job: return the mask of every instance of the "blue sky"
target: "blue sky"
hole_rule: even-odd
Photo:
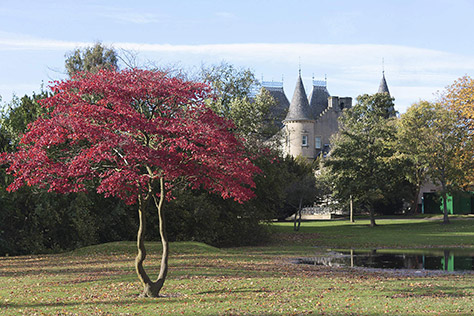
[[[253,70],[259,79],[281,81],[283,77],[286,94],[291,100],[300,62],[307,93],[311,88],[311,78],[322,79],[327,75],[328,88],[331,95],[356,97],[362,93],[376,93],[381,78],[383,57],[386,77],[391,93],[396,99],[396,109],[402,112],[411,104],[421,99],[434,100],[434,94],[465,74],[474,75],[474,45],[471,20],[474,15],[474,0],[411,0],[346,1],[340,0],[287,1],[273,0],[207,1],[189,0],[121,1],[117,0],[47,1],[0,0],[0,93],[4,103],[10,101],[13,94],[20,96],[40,90],[41,83],[64,78],[64,57],[67,52],[100,41],[120,51],[125,50],[137,54],[139,64],[172,65],[190,70],[224,61]]]

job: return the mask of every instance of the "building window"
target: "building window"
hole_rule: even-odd
[[[308,146],[308,136],[306,135],[302,135],[302,146]]]
[[[315,148],[317,149],[321,149],[321,137],[317,136],[315,138]]]

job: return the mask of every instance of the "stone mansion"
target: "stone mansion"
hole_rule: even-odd
[[[338,119],[344,109],[352,107],[352,97],[345,97],[331,96],[328,91],[326,81],[321,81],[313,80],[312,91],[308,99],[301,77],[301,71],[300,71],[292,99],[291,104],[288,100],[283,90],[283,82],[262,82],[262,86],[270,93],[277,102],[277,106],[275,112],[276,116],[283,118],[282,122],[283,152],[294,157],[301,156],[310,159],[314,159],[321,155],[325,155],[329,152],[330,146],[330,137],[338,131]],[[388,87],[383,73],[379,88],[378,93],[389,93]]]

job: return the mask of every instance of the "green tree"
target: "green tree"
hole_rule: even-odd
[[[94,45],[80,49],[79,48],[66,54],[65,67],[68,74],[71,77],[79,72],[92,72],[94,73],[101,69],[118,69],[118,55],[114,49],[106,47],[99,42]]]
[[[257,141],[266,140],[278,132],[278,128],[271,110],[276,104],[276,102],[267,90],[261,89],[259,93],[254,98],[245,97],[241,99],[235,98],[231,101],[229,117],[233,120],[237,128],[238,133],[248,139]]]
[[[468,131],[462,124],[459,124],[460,119],[456,113],[440,103],[435,103],[423,101],[414,104],[401,116],[399,132],[400,143],[400,148],[409,156],[416,173],[409,178],[413,182],[418,186],[427,179],[432,181],[440,185],[442,189],[441,194],[443,198],[443,223],[449,223],[446,201],[447,194],[453,192],[461,187],[470,170],[464,170],[463,166],[460,162],[458,153],[462,146]]]
[[[260,244],[270,238],[268,223],[277,216],[277,211],[283,207],[286,199],[286,189],[289,177],[287,160],[281,159],[275,159],[276,153],[270,151],[261,155],[252,162],[261,169],[262,173],[254,175],[254,179],[256,186],[254,190],[256,197],[242,204],[229,200],[225,200],[217,195],[202,191],[197,191],[182,190],[169,205],[167,215],[169,221],[168,230],[173,240],[196,240],[219,247],[240,246]]]
[[[312,163],[305,158],[299,157],[295,158],[287,157],[286,160],[290,163],[288,164],[289,170],[289,175],[286,181],[285,198],[285,202],[290,208],[294,214],[294,230],[298,231],[300,227],[301,223],[302,210],[303,206],[314,202],[316,198],[316,180],[314,172],[314,167],[317,163]]]
[[[4,106],[0,115],[0,132],[3,138],[1,150],[4,151],[10,151],[14,150],[22,136],[26,131],[28,124],[34,121],[41,115],[46,114],[48,110],[42,107],[38,102],[40,100],[49,96],[51,94],[43,90],[38,94],[33,93],[32,97],[25,95],[21,98],[15,96],[10,103]]]
[[[358,96],[356,105],[349,109],[345,110],[340,120],[340,132],[332,139],[332,148],[328,157],[323,164],[330,169],[331,179],[333,186],[334,197],[341,202],[349,201],[350,195],[354,196],[354,201],[369,211],[371,226],[375,226],[375,205],[387,198],[389,192],[393,192],[392,187],[400,183],[397,169],[399,165],[396,158],[393,144],[395,133],[393,100],[388,94],[379,94],[369,95]]]
[[[200,75],[201,79],[210,84],[216,97],[215,103],[213,101],[212,107],[215,112],[225,117],[231,117],[231,102],[235,99],[242,99],[250,97],[256,85],[258,85],[258,81],[253,73],[250,69],[238,68],[223,61],[221,64],[208,67],[203,67]]]
[[[210,105],[214,112],[233,121],[236,126],[237,133],[253,143],[257,141],[265,140],[274,135],[278,130],[275,123],[275,118],[272,113],[272,108],[276,107],[276,102],[270,94],[265,89],[261,89],[257,95],[254,95],[259,87],[259,83],[250,69],[236,68],[232,65],[227,63],[223,63],[207,68],[203,68],[201,72],[201,79],[210,84],[214,93],[215,99],[211,101]]]
[[[423,113],[428,103],[423,101],[410,107],[401,117],[397,124],[398,149],[402,156],[407,163],[406,173],[406,177],[409,182],[413,184],[414,189],[411,195],[411,209],[416,212],[419,194],[422,185],[427,181],[428,167],[427,162],[421,154],[422,145],[425,140],[429,138],[430,128],[425,125],[428,118],[432,112]]]
[[[136,225],[136,219],[130,215],[136,212],[118,199],[110,198],[106,199],[95,193],[84,193],[61,195],[35,188],[25,187],[15,192],[6,193],[6,188],[13,178],[5,173],[7,165],[0,165],[0,231],[0,255],[9,254],[15,255],[67,250],[96,243],[118,240],[129,240],[134,237],[134,230],[127,228]],[[32,96],[14,97],[12,101],[4,106],[0,118],[0,128],[1,152],[15,152],[22,136],[27,130],[27,126],[41,116],[48,116],[48,110],[40,105],[38,101],[52,95],[43,90],[38,95],[34,92]]]

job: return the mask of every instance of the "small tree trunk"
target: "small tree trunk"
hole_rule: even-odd
[[[168,266],[168,258],[169,250],[167,237],[165,231],[165,222],[162,208],[165,194],[164,189],[163,177],[160,180],[160,199],[158,200],[155,194],[151,191],[149,192],[147,197],[139,196],[139,228],[137,236],[137,243],[138,253],[135,262],[135,266],[138,277],[145,288],[140,296],[145,297],[159,297],[159,293],[164,283],[167,274]],[[146,219],[146,209],[147,211],[150,196],[153,196],[154,201],[158,211],[159,221],[159,229],[163,248],[162,253],[162,258],[159,276],[156,281],[152,281],[146,272],[143,266],[143,263],[146,257],[146,251],[144,242]]]
[[[369,210],[370,222],[370,227],[374,227],[376,226],[375,217],[375,213],[373,208],[370,204],[369,206]]]
[[[450,223],[449,220],[447,206],[447,194],[444,188],[444,184],[443,187],[443,224],[448,224]]]
[[[301,212],[302,202],[302,198],[300,198],[299,205],[299,206],[296,212],[295,211],[294,220],[294,231],[299,231],[301,220]]]
[[[417,185],[415,190],[414,191],[414,195],[412,201],[411,209],[411,213],[415,214],[419,213],[417,212],[418,206],[418,195],[420,194],[421,186],[419,185]]]
[[[302,211],[302,202],[303,198],[301,197],[299,202],[298,215],[298,223],[297,230],[299,231],[301,223]]]
[[[351,194],[350,196],[350,222],[353,223],[354,223],[354,219],[353,206],[353,198]]]

